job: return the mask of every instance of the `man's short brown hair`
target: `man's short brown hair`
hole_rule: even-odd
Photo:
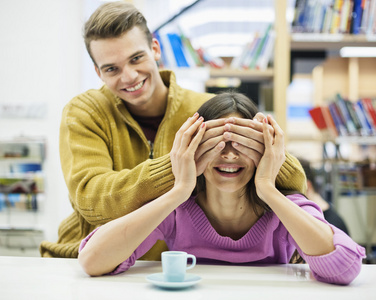
[[[85,24],[84,29],[84,39],[86,48],[95,65],[96,64],[91,52],[90,43],[94,40],[119,37],[124,33],[137,26],[145,33],[145,37],[151,46],[152,40],[152,35],[148,29],[146,20],[140,11],[131,4],[123,1],[119,1],[113,2],[106,3],[97,8],[95,12],[93,13]]]

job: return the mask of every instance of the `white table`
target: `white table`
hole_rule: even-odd
[[[245,299],[271,299],[276,300],[285,299],[314,300],[335,299],[341,300],[346,299],[357,300],[376,299],[376,265],[363,265],[361,273],[349,286],[338,286],[318,282],[313,279],[307,265],[278,265],[254,267],[238,266],[198,265],[188,272],[202,276],[202,281],[196,285],[183,290],[165,290],[154,286],[145,279],[148,274],[161,272],[161,262],[152,262],[138,261],[135,266],[126,272],[115,276],[89,277],[83,272],[76,259],[39,258],[15,257],[0,257],[0,299],[5,300],[41,300],[46,299],[50,300],[63,299],[95,300],[132,299],[194,300],[199,299],[207,300],[216,299],[236,300]]]

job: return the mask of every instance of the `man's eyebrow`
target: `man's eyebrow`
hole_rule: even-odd
[[[134,54],[130,56],[130,60],[131,59],[141,54],[144,54],[145,52],[145,50],[140,50],[134,53]]]
[[[101,66],[100,65],[100,70],[103,70],[109,67],[111,67],[115,65],[116,64],[105,64]]]

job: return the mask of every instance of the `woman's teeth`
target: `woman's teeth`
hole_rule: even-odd
[[[141,82],[135,86],[130,88],[127,88],[126,91],[131,92],[137,91],[138,90],[143,86],[144,82],[143,80],[142,82]]]
[[[234,173],[238,172],[240,168],[233,168],[227,167],[225,168],[219,168],[218,167],[219,171],[229,173]]]

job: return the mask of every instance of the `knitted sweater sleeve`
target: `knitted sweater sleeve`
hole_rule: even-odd
[[[121,146],[123,136],[120,135],[123,128],[118,129],[120,120],[114,120],[107,117],[116,112],[103,111],[106,107],[101,107],[90,101],[90,97],[82,98],[77,101],[73,101],[64,108],[60,130],[60,156],[63,173],[69,192],[70,199],[73,207],[88,223],[95,226],[100,225],[124,215],[137,209],[149,201],[168,191],[173,185],[174,179],[171,169],[171,162],[168,154],[154,159],[145,159],[145,147],[135,144],[129,139],[126,146]],[[130,165],[127,160],[135,167],[124,168],[119,165]]]
[[[287,190],[296,191],[305,194],[307,189],[307,183],[305,173],[298,159],[286,151],[286,158],[277,176],[276,181],[276,187],[281,190]]]
[[[142,257],[146,252],[150,250],[155,243],[159,240],[163,240],[165,241],[169,240],[174,239],[175,229],[175,212],[172,212],[144,241],[140,244],[129,258],[121,263],[112,271],[105,275],[115,275],[126,271],[135,264],[136,260]],[[87,243],[99,228],[99,227],[93,231],[84,239],[81,242],[79,248],[79,252],[84,248]]]
[[[318,219],[330,225],[334,234],[333,241],[335,248],[332,252],[325,255],[315,256],[306,255],[298,246],[291,236],[289,236],[290,242],[295,245],[295,246],[302,257],[308,264],[315,278],[319,281],[336,284],[347,285],[351,283],[357,276],[361,270],[362,258],[365,258],[365,249],[354,241],[346,234],[342,231],[329,223],[325,220],[320,210],[316,205],[316,204],[310,201],[311,204],[300,206],[305,210]],[[301,205],[299,201],[296,201],[297,205]],[[298,197],[303,197],[301,196],[294,195]],[[295,196],[288,196],[289,198]],[[303,201],[307,204],[309,202]]]

